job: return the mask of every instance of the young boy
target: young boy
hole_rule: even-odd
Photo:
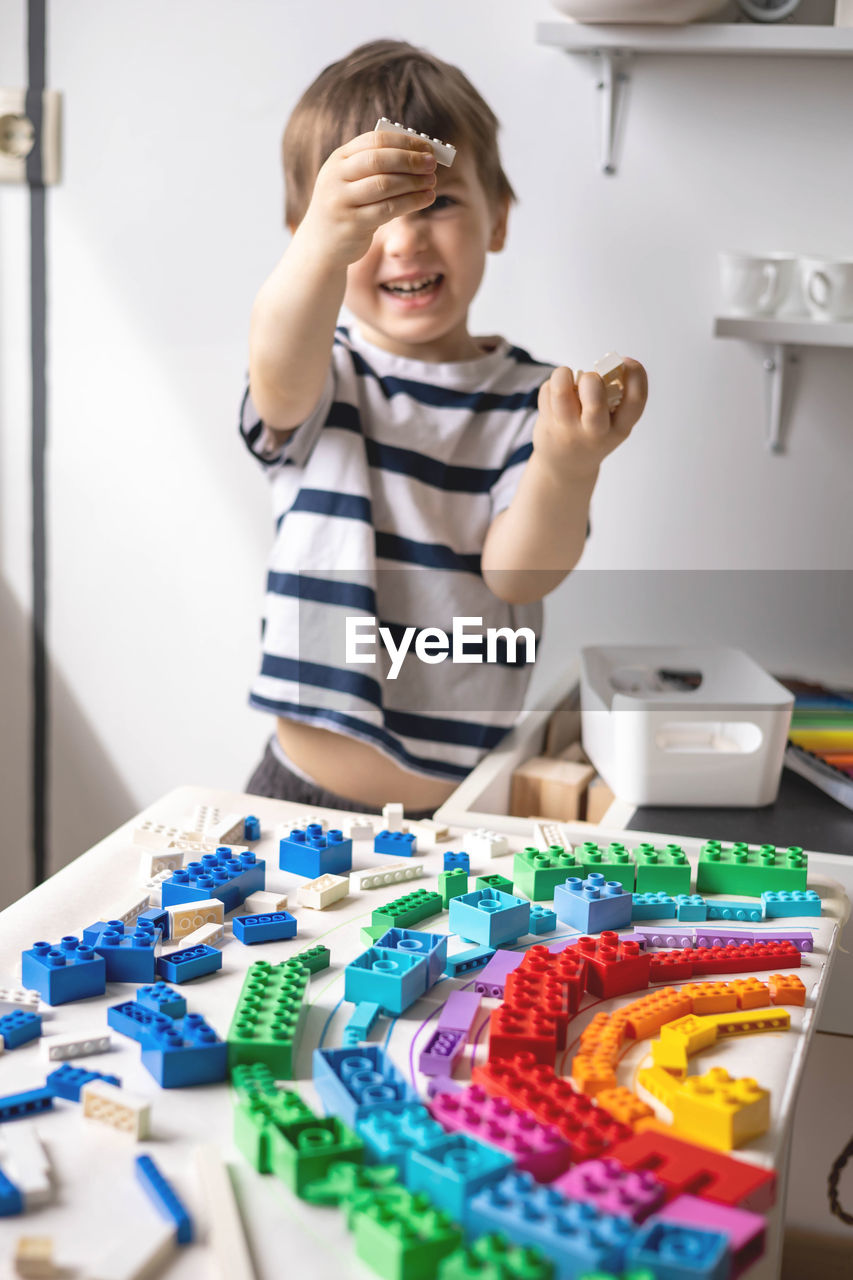
[[[603,458],[627,438],[647,399],[645,370],[628,359],[620,407],[610,414],[602,380],[540,363],[501,338],[471,336],[467,313],[483,276],[487,253],[503,249],[513,192],[500,164],[495,115],[459,70],[408,44],[378,40],[326,68],[298,102],[284,134],[283,150],[290,245],[256,297],[251,318],[249,384],[242,407],[241,434],[270,477],[278,529],[268,571],[261,670],[252,687],[251,703],[277,715],[276,730],[247,790],[303,803],[359,810],[401,800],[411,817],[432,812],[515,721],[532,668],[531,645],[513,644],[510,631],[529,641],[541,631],[541,600],[571,571],[583,551],[591,496]],[[382,116],[457,147],[453,165],[439,170],[429,142],[413,133],[373,131]],[[455,620],[468,630],[465,651],[451,662],[440,638],[451,634]],[[473,624],[507,629],[493,647],[470,638]],[[342,303],[355,323],[337,324]]]

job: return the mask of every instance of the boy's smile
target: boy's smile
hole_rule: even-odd
[[[356,318],[364,338],[391,353],[422,361],[447,362],[477,358],[482,352],[467,331],[467,312],[483,277],[487,252],[501,250],[506,233],[507,205],[494,209],[486,196],[470,152],[460,151],[452,169],[438,172],[435,201],[427,209],[395,218],[376,232],[369,252],[348,268],[345,304]]]

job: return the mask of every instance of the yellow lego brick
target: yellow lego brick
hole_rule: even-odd
[[[675,1079],[670,1073],[658,1065],[648,1068],[642,1068],[637,1075],[637,1080],[639,1084],[671,1110],[681,1090],[686,1082],[681,1082]]]
[[[691,1077],[675,1086],[671,1102],[666,1102],[673,1114],[673,1130],[677,1135],[700,1142],[716,1150],[727,1151],[767,1131],[770,1123],[770,1093],[750,1078],[733,1079],[723,1067],[715,1067],[703,1076]]]
[[[790,1013],[785,1009],[773,1008],[771,1009],[746,1009],[724,1014],[708,1015],[707,1021],[714,1024],[719,1037],[783,1030],[790,1028]]]
[[[653,1041],[651,1045],[652,1056],[654,1065],[661,1068],[679,1079],[685,1078],[688,1070],[688,1054],[684,1038],[665,1041],[661,1040]]]
[[[691,1055],[714,1044],[717,1037],[717,1029],[715,1023],[717,1017],[735,1015],[716,1015],[700,1016],[691,1014],[664,1025],[661,1029],[661,1040],[666,1043],[683,1042],[687,1054]]]

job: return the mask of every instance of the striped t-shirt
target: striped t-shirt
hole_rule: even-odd
[[[357,330],[338,325],[322,398],[311,416],[277,449],[245,391],[240,433],[266,470],[271,484],[276,532],[268,567],[260,670],[251,687],[250,704],[286,718],[311,723],[371,743],[405,769],[448,780],[460,780],[498,743],[517,718],[532,671],[523,642],[513,649],[499,640],[491,652],[494,662],[424,662],[415,655],[414,638],[426,627],[452,635],[454,617],[483,620],[466,626],[468,637],[491,628],[528,628],[540,638],[542,605],[509,605],[491,595],[481,576],[480,557],[490,523],[511,501],[530,453],[539,387],[552,370],[502,339],[483,339],[484,355],[464,362],[428,363],[391,354],[365,341]],[[371,636],[370,618],[399,646],[408,627],[412,646],[393,680],[391,659],[384,643],[361,643],[359,657],[372,653],[376,661],[346,661],[347,618],[358,620],[361,637]],[[464,652],[486,655],[469,637]]]

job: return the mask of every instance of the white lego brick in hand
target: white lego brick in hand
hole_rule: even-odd
[[[47,1155],[35,1128],[25,1125],[9,1124],[4,1126],[0,1140],[0,1166],[8,1178],[22,1193],[27,1211],[42,1205],[51,1199],[50,1165]]]
[[[364,889],[373,889],[399,883],[421,877],[423,873],[423,864],[406,860],[369,868],[352,871],[349,876],[351,888]]]
[[[137,1141],[148,1138],[150,1130],[150,1104],[147,1099],[102,1080],[95,1080],[83,1085],[81,1092],[82,1113],[85,1118],[103,1123],[121,1132],[132,1135]]]
[[[253,892],[245,898],[243,906],[245,914],[267,914],[286,910],[288,903],[288,895],[267,890]]]
[[[393,122],[385,116],[376,121],[375,132],[393,132],[406,134],[421,138],[429,143],[438,163],[447,167],[451,166],[456,154],[456,148],[451,144],[443,142],[426,134],[421,133],[398,122]]]
[[[76,1032],[72,1034],[47,1036],[40,1041],[40,1049],[42,1057],[49,1062],[60,1061],[107,1052],[111,1050],[111,1034],[98,1029],[87,1033]]]
[[[169,940],[174,941],[183,939],[207,924],[214,923],[221,925],[224,923],[224,904],[220,899],[212,898],[173,905],[166,908],[169,916]]]
[[[191,933],[176,941],[177,945],[166,954],[171,954],[171,950],[183,950],[189,947],[203,945],[219,948],[224,944],[226,927],[224,923],[213,923],[203,925]]]
[[[300,906],[312,909],[322,910],[349,895],[349,878],[328,873],[319,877],[299,886],[297,893],[297,899]]]
[[[493,858],[507,855],[510,851],[508,840],[505,836],[485,828],[478,828],[465,836],[463,841],[465,849],[472,857],[484,856],[488,861]]]
[[[37,991],[20,987],[10,988],[0,987],[0,1016],[10,1013],[19,1012],[38,1012],[40,997]]]

